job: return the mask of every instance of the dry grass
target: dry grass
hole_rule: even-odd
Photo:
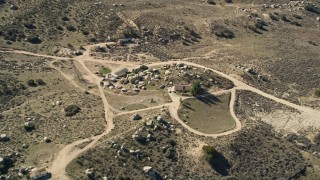
[[[192,98],[184,100],[179,110],[179,115],[182,120],[186,122],[191,127],[200,131],[201,132],[210,134],[217,133],[229,130],[235,127],[235,122],[230,113],[229,109],[229,105],[230,95],[222,95],[224,96],[212,97],[206,97]]]

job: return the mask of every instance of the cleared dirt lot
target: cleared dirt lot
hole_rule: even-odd
[[[134,95],[126,95],[118,94],[110,92],[105,92],[106,96],[111,103],[112,101],[112,107],[119,110],[120,108],[125,107],[124,111],[128,111],[141,109],[145,108],[158,106],[162,104],[168,103],[168,100],[170,100],[170,97],[165,90],[157,90],[159,91],[153,90],[149,90],[151,91],[142,91],[138,93],[140,94]],[[149,101],[151,100],[155,101],[153,102]]]
[[[229,109],[229,105],[230,95],[216,96],[218,97],[210,96],[206,97],[192,98],[184,100],[181,105],[179,111],[179,117],[184,121],[191,127],[201,132],[211,134],[223,132],[231,129],[235,127],[235,122],[230,113]]]

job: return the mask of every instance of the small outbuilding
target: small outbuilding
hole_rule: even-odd
[[[31,180],[46,180],[51,178],[51,173],[47,172],[46,169],[46,168],[35,168],[32,170],[31,171],[29,175]]]
[[[181,93],[188,92],[191,90],[192,86],[193,85],[185,85],[181,84],[177,84],[175,85],[174,86],[174,91],[181,92]]]
[[[127,68],[121,68],[123,69],[119,69],[119,70],[114,72],[110,75],[112,75],[112,77],[116,78],[125,76],[129,71]]]

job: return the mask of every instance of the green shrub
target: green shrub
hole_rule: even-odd
[[[39,85],[43,86],[47,84],[41,79],[36,79],[36,83]]]
[[[263,21],[263,20],[259,20],[255,22],[255,27],[262,30],[265,30],[264,26],[268,25],[266,24],[267,23]]]
[[[134,74],[135,73],[138,73],[146,70],[150,68],[149,67],[145,65],[141,65],[139,68],[135,69],[133,69]]]
[[[37,85],[33,79],[31,79],[27,81],[27,85],[31,87],[36,87]]]
[[[63,16],[62,16],[61,20],[65,21],[69,21],[69,18],[65,15]]]
[[[320,133],[319,133],[315,136],[314,140],[314,144],[315,143],[319,145],[320,145]]]
[[[219,25],[215,25],[214,27],[213,25],[212,31],[216,36],[222,38],[226,38],[230,39],[235,38],[235,36],[234,32],[233,32],[227,28],[223,26]]]
[[[269,17],[272,19],[270,20],[277,21],[280,19],[278,17],[271,13],[269,13]]]
[[[247,25],[246,28],[247,28],[254,32],[258,34],[262,34],[256,27],[251,25]]]
[[[58,25],[56,27],[57,30],[62,31],[64,30],[62,26]]]
[[[75,27],[72,25],[67,25],[66,28],[68,31],[75,32],[77,30],[76,27]]]
[[[224,28],[220,28],[216,29],[214,33],[217,37],[230,39],[235,38],[235,34],[230,30],[226,28],[222,27]]]
[[[315,95],[318,97],[320,97],[320,88],[315,91]]]
[[[306,10],[313,13],[320,14],[320,10],[316,5],[312,4],[308,4],[306,5],[305,6],[305,10]]]
[[[297,19],[303,19],[301,15],[295,14],[292,16],[295,17]]]
[[[301,27],[302,26],[299,22],[295,21],[291,21],[290,24]]]
[[[289,20],[286,15],[281,15],[281,20],[285,22],[290,22],[290,18]]]
[[[207,0],[207,3],[213,5],[217,4],[215,3],[214,0]]]
[[[83,33],[81,34],[85,35],[89,35],[90,33],[90,32],[85,30],[81,32]]]
[[[42,42],[40,38],[38,36],[34,35],[30,36],[27,38],[27,40],[28,42],[34,44],[40,44]]]
[[[126,27],[123,31],[123,36],[126,38],[134,38],[138,37],[138,35],[135,31],[135,30],[128,26],[129,27]]]
[[[217,152],[214,148],[214,147],[206,145],[202,147],[202,151],[203,150],[205,154],[213,154]]]
[[[32,23],[28,22],[27,22],[23,24],[25,25],[24,26],[29,29],[35,29],[36,28]]]
[[[65,116],[69,117],[72,116],[73,116],[80,112],[81,108],[77,105],[73,105],[75,104],[67,106],[64,110],[65,110]]]

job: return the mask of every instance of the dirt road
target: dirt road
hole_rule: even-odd
[[[99,93],[103,103],[105,113],[106,125],[106,129],[102,134],[74,142],[62,148],[53,162],[50,171],[53,175],[53,179],[69,179],[66,173],[66,168],[68,164],[80,154],[95,146],[100,139],[114,128],[113,119],[116,114],[111,106],[108,102],[103,89],[99,84],[100,84],[101,79],[97,76],[85,65],[85,61],[89,61],[109,63],[114,63],[124,67],[130,66],[134,67],[138,65],[136,63],[126,62],[113,62],[98,60],[90,56],[90,48],[99,45],[103,46],[108,43],[101,43],[97,44],[85,46],[86,52],[81,56],[76,57],[71,59],[75,60],[80,64],[82,68],[92,81],[99,86]],[[236,87],[230,90],[225,91],[215,92],[215,95],[231,92],[231,97],[229,106],[230,112],[236,123],[235,128],[219,134],[206,134],[193,129],[183,122],[179,117],[177,111],[180,105],[180,99],[181,97],[173,93],[169,93],[173,102],[160,105],[156,107],[148,108],[134,111],[119,113],[118,115],[133,113],[164,106],[168,106],[172,117],[176,119],[180,124],[191,132],[196,134],[215,138],[233,133],[241,129],[241,122],[236,116],[234,110],[234,105],[236,101],[236,90],[249,90],[274,101],[296,109],[300,111],[305,119],[310,119],[313,121],[317,121],[320,116],[320,111],[312,109],[307,107],[301,106],[295,104],[266,93],[262,91],[244,83],[233,77],[216,70],[205,67],[191,62],[187,62],[183,59],[179,61],[172,61],[149,64],[150,67],[165,65],[165,64],[182,63],[204,69],[209,69],[221,76],[232,81]],[[59,59],[69,60],[71,58],[59,57],[47,55],[37,54],[29,52],[16,50],[12,50],[8,51],[0,51],[1,52],[23,54],[54,59],[58,60]],[[85,147],[81,149],[74,148],[78,145],[88,141],[92,141]],[[65,78],[76,87],[81,88],[81,87],[66,75]]]

